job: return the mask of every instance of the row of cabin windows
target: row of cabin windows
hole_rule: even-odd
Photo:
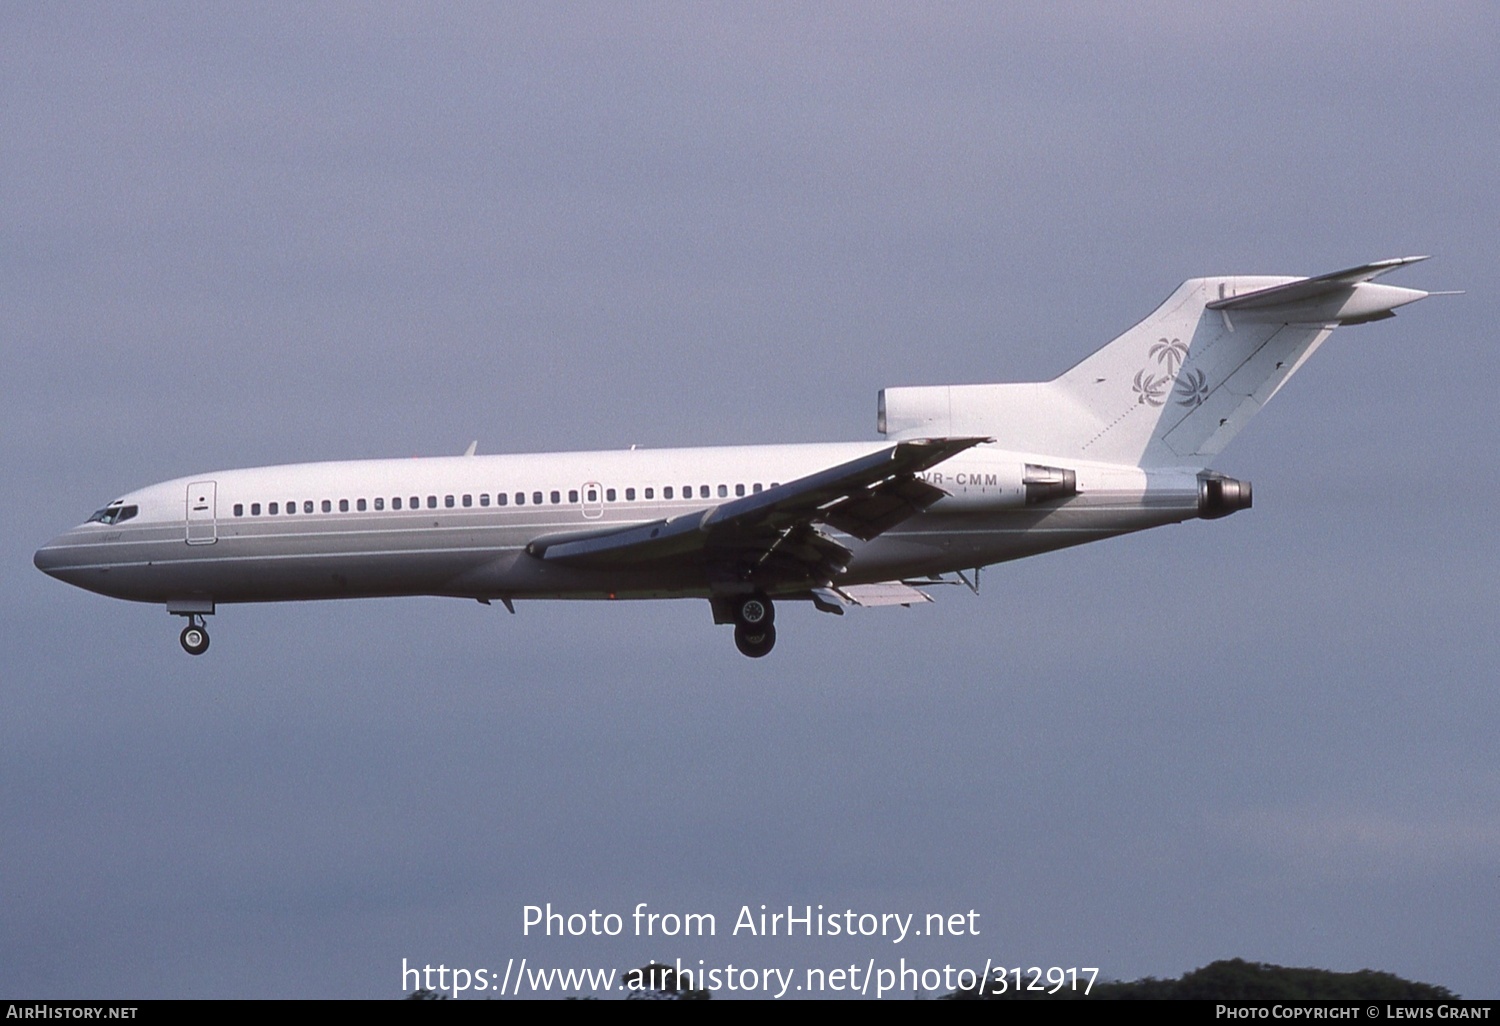
[[[337,500],[338,512],[385,511],[387,501],[383,496],[373,499]],[[723,483],[713,487],[705,484],[697,486],[697,499],[729,498],[731,486]],[[264,503],[264,515],[290,515],[299,513],[299,501]],[[450,494],[441,497],[442,508],[470,508],[476,505],[476,496],[469,494],[458,496]],[[307,515],[316,512],[330,513],[334,511],[334,500],[324,499],[317,503],[308,499],[300,501],[300,512]],[[562,504],[562,491],[529,492],[529,501],[531,505]],[[423,508],[422,496],[396,497],[389,500],[391,510],[418,510]],[[494,494],[493,505],[503,507],[512,503],[521,507],[528,503],[528,492]],[[585,488],[583,502],[596,503],[601,501],[598,488]],[[665,486],[660,489],[662,500],[676,499],[675,486]],[[491,507],[491,494],[481,492],[477,497],[477,507]],[[425,509],[439,509],[439,496],[429,494],[425,499]],[[617,489],[603,488],[603,502],[617,502]],[[263,503],[249,503],[248,516],[263,516]],[[643,500],[655,500],[657,490],[654,486],[641,489]],[[580,503],[580,490],[572,489],[567,491],[567,503]],[[694,499],[694,485],[681,487],[681,499]],[[624,488],[624,501],[637,501],[637,488]],[[235,503],[232,515],[239,517],[247,516],[245,503]],[[737,498],[747,495],[747,485],[735,484],[732,491]],[[755,483],[749,488],[750,494],[764,491],[762,483]]]

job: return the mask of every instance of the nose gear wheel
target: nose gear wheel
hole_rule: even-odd
[[[184,650],[191,655],[202,655],[208,648],[211,641],[205,626],[194,615],[181,633],[179,640]]]

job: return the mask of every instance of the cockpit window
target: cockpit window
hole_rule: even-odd
[[[137,505],[122,505],[116,502],[96,512],[85,522],[97,522],[108,525],[113,525],[130,519],[136,516],[139,511]]]

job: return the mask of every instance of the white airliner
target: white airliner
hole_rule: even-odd
[[[880,393],[877,442],[474,456],[305,464],[203,473],[130,492],[36,551],[35,566],[60,580],[108,596],[158,604],[187,619],[180,644],[195,656],[210,645],[202,617],[226,603],[417,595],[451,596],[512,605],[524,599],[707,598],[716,623],[733,624],[736,645],[746,656],[763,657],[775,645],[774,602],[802,599],[825,611],[931,601],[921,588],[954,575],[975,587],[979,567],[1165,524],[1221,517],[1251,506],[1251,485],[1206,469],[1206,460],[1218,454],[1337,326],[1374,321],[1433,293],[1373,283],[1388,271],[1425,258],[1407,256],[1311,278],[1235,276],[1189,279],[1146,319],[1056,379],[1047,382],[888,388]]]

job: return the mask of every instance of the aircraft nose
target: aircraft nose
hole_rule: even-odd
[[[51,577],[70,585],[101,594],[128,597],[120,594],[120,588],[125,584],[119,576],[111,572],[114,568],[108,553],[98,548],[90,530],[80,528],[66,532],[54,538],[35,551],[32,561],[36,568]]]
[[[62,564],[61,551],[59,545],[62,539],[59,535],[34,552],[33,562],[37,569],[53,577],[59,577],[58,570]]]

